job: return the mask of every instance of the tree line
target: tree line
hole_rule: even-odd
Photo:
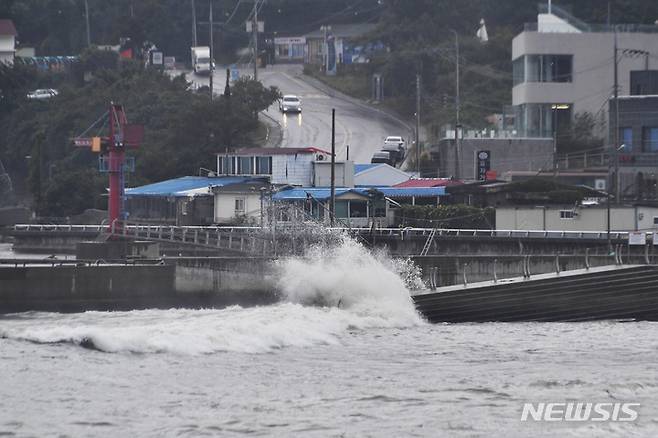
[[[0,90],[4,96],[0,114],[0,158],[20,190],[20,181],[27,180],[28,184],[23,190],[32,194],[38,214],[49,216],[64,216],[78,213],[87,208],[105,208],[106,175],[98,174],[97,155],[85,148],[75,147],[72,141],[102,116],[111,101],[124,105],[130,122],[145,125],[145,143],[133,153],[136,158],[136,172],[128,175],[127,185],[133,186],[181,176],[197,174],[200,168],[215,169],[215,153],[255,144],[258,140],[259,121],[254,115],[270,106],[280,95],[275,87],[266,88],[259,82],[244,77],[230,86],[230,96],[218,96],[211,102],[207,90],[193,91],[183,76],[171,77],[161,71],[149,69],[134,61],[120,61],[115,53],[90,50],[84,52],[78,65],[66,73],[43,73],[29,66],[0,67]],[[49,99],[28,100],[25,93],[37,86],[57,88],[60,94]],[[106,129],[93,129],[84,136],[106,135]]]

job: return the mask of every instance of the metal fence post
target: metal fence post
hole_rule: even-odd
[[[559,254],[556,254],[555,257],[555,264],[556,274],[560,274],[559,256]]]

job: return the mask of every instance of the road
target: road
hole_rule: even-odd
[[[331,109],[336,108],[336,142],[337,160],[345,159],[349,145],[349,158],[357,163],[369,163],[373,153],[379,151],[386,135],[401,135],[407,140],[409,136],[408,128],[401,122],[382,112],[336,93],[334,98],[303,78],[302,65],[275,65],[259,70],[259,79],[267,86],[277,86],[283,94],[294,94],[301,97],[303,109],[301,114],[281,114],[276,103],[267,110],[267,114],[279,122],[283,132],[282,147],[317,147],[329,151],[331,147]],[[220,93],[224,90],[226,77],[224,68],[217,68],[213,80],[216,91]],[[200,85],[208,85],[208,77],[188,75],[188,79]],[[240,74],[253,74],[252,69],[241,69]]]

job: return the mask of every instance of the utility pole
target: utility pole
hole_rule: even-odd
[[[614,130],[614,148],[613,152],[614,156],[614,172],[615,194],[615,199],[617,204],[621,202],[620,195],[619,156],[618,155],[620,145],[619,142],[619,106],[618,93],[619,89],[618,78],[618,55],[617,32],[615,25],[614,34],[614,101],[615,107]]]
[[[420,141],[420,121],[421,99],[420,92],[421,94],[421,76],[420,69],[416,76],[416,124],[415,129],[416,151],[416,172],[420,178],[420,150],[421,146]]]
[[[195,48],[198,44],[197,35],[197,24],[196,17],[195,0],[191,0],[193,29],[193,45]]]
[[[331,184],[330,207],[330,223],[332,227],[334,226],[335,208],[335,109],[332,109],[332,119],[331,158]]]
[[[252,30],[253,36],[254,63],[254,80],[258,81],[258,21],[257,17],[258,5],[258,0],[255,0],[254,5]]]
[[[91,46],[90,27],[89,11],[88,0],[85,0],[85,10],[86,26],[87,46],[89,47]]]
[[[453,29],[449,29],[455,34],[456,74],[456,78],[455,85],[456,89],[455,94],[455,109],[456,113],[455,136],[456,155],[455,162],[456,160],[455,177],[460,179],[460,166],[461,144],[460,131],[461,127],[460,116],[460,66],[459,43],[458,33]]]
[[[557,150],[557,110],[558,104],[552,104],[552,111],[553,133],[553,178],[557,178],[558,165]]]
[[[209,86],[210,96],[210,100],[213,101],[213,76],[214,72],[213,59],[214,52],[213,51],[213,2],[214,1],[210,0],[209,5],[210,3],[209,14],[209,31],[210,63]]]

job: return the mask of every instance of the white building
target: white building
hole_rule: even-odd
[[[605,232],[608,228],[608,212],[606,206],[573,206],[519,207],[496,207],[496,230],[531,230],[554,231],[592,231]],[[610,211],[610,231],[645,231],[658,230],[658,207],[639,206],[611,206]]]
[[[313,147],[306,148],[250,148],[239,150],[230,154],[217,154],[217,174],[223,175],[258,176],[268,177],[273,185],[286,185],[313,186],[320,179],[324,186],[329,170],[325,163],[330,163],[331,156],[329,152]],[[338,168],[336,186],[353,186],[353,165],[350,161],[345,163],[339,162],[336,167]]]
[[[524,31],[515,37],[512,42],[513,82],[512,98],[515,112],[516,133],[522,137],[552,137],[554,131],[568,128],[574,115],[585,112],[591,113],[600,123],[598,135],[607,136],[607,101],[613,93],[614,73],[615,36],[617,41],[619,95],[630,95],[630,71],[658,68],[658,25],[598,25],[585,23],[556,6],[541,5],[536,23],[526,24]]]
[[[214,223],[220,224],[237,223],[256,225],[262,220],[265,210],[269,204],[269,197],[268,192],[270,185],[265,178],[256,178],[240,183],[228,185],[211,187],[214,198]]]
[[[0,19],[0,63],[13,64],[16,48],[15,49],[17,32],[12,20],[8,19]]]

